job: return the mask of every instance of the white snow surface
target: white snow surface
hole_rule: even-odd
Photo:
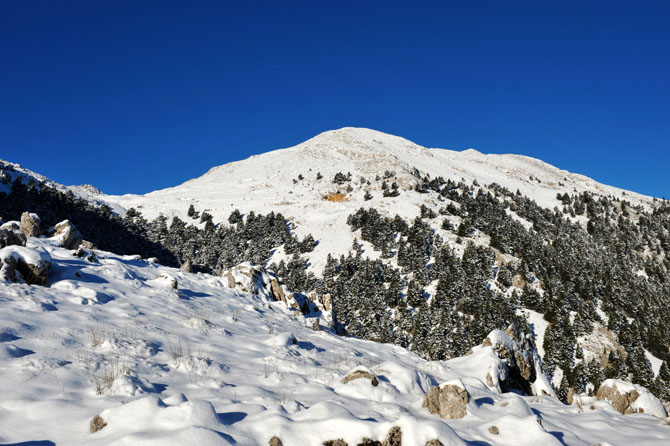
[[[583,413],[575,406],[566,406],[550,396],[526,397],[512,393],[502,394],[484,384],[488,367],[497,361],[491,348],[476,347],[471,355],[447,361],[427,361],[401,348],[312,330],[312,321],[281,303],[226,287],[226,279],[203,274],[191,274],[137,258],[97,251],[98,264],[75,257],[52,240],[29,238],[30,248],[47,251],[54,262],[47,287],[0,283],[0,444],[117,445],[266,445],[274,434],[287,446],[319,445],[326,440],[341,438],[353,446],[365,437],[382,440],[392,426],[401,426],[404,445],[421,445],[435,437],[446,445],[484,444],[497,445],[556,445],[629,444],[666,445],[670,427],[664,421],[646,414],[623,416],[605,404]],[[456,381],[462,383],[471,396],[464,419],[444,421],[421,406],[424,394],[433,386]],[[340,379],[359,366],[375,372],[380,384],[374,388],[366,378],[343,384]],[[97,433],[89,433],[89,421],[97,414],[108,424]],[[498,436],[489,431],[491,425],[499,428]],[[172,288],[172,279],[178,280],[178,289]]]

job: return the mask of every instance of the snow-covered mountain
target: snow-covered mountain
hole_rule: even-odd
[[[161,214],[186,220],[189,206],[208,211],[214,218],[214,222],[224,222],[232,211],[266,213],[270,211],[280,212],[297,225],[296,230],[299,235],[311,233],[320,243],[311,257],[314,271],[321,271],[327,254],[345,254],[351,246],[354,235],[346,229],[346,218],[361,206],[374,207],[385,215],[412,218],[418,215],[421,203],[436,208],[445,205],[434,198],[408,193],[398,200],[383,199],[380,182],[373,181],[379,176],[383,181],[385,172],[395,173],[386,179],[389,185],[395,181],[403,191],[413,188],[419,174],[471,183],[475,181],[483,185],[496,183],[512,191],[517,191],[550,209],[563,206],[556,198],[557,193],[580,193],[585,191],[600,195],[624,198],[635,205],[651,203],[652,198],[598,183],[587,177],[562,170],[536,159],[517,155],[487,155],[474,150],[457,151],[425,148],[403,138],[364,128],[343,128],[325,132],[294,147],[272,151],[210,169],[206,174],[177,186],[143,195],[103,196],[99,198],[115,207],[136,208],[147,218],[152,219]],[[352,175],[352,192],[346,193],[347,184],[337,185],[332,182],[338,172]],[[344,201],[328,201],[323,198],[337,191],[345,193]],[[373,196],[369,201],[364,200],[365,190]],[[360,185],[360,177],[372,184]]]
[[[670,209],[665,202],[598,183],[531,158],[423,148],[405,139],[366,129],[346,128],[323,133],[301,144],[221,166],[179,186],[142,195],[106,196],[92,186],[63,186],[13,163],[0,161],[0,218],[22,220],[28,244],[15,222],[5,223],[0,235],[0,297],[1,394],[9,396],[0,402],[0,442],[43,441],[47,444],[267,444],[274,434],[286,445],[320,444],[341,438],[350,445],[382,442],[395,425],[401,428],[404,444],[511,444],[666,444],[668,436],[664,407],[643,385],[670,404],[670,337],[666,329],[670,314]],[[464,388],[468,396],[464,418],[444,420],[423,407],[425,394],[441,383],[462,403]],[[70,224],[49,227],[69,218],[90,242],[77,252],[62,248]],[[34,273],[23,264],[52,258],[51,273],[31,286],[21,282]],[[88,422],[98,413],[107,427],[88,434]],[[25,230],[40,221],[28,211],[42,216],[42,231]],[[364,379],[341,382],[350,372]],[[255,265],[237,263],[254,259]]]

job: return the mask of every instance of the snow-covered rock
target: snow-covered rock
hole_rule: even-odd
[[[0,228],[0,249],[10,245],[14,245],[25,246],[27,239],[23,232],[17,229],[12,229],[11,226],[6,228]]]
[[[54,226],[54,233],[53,238],[59,241],[60,245],[61,246],[67,249],[77,249],[82,242],[82,238],[80,233],[72,223],[68,220],[64,220]]]
[[[237,289],[243,292],[248,292],[270,301],[280,301],[292,308],[299,309],[302,313],[306,314],[310,312],[311,308],[309,300],[305,296],[292,294],[280,282],[274,273],[267,271],[264,267],[252,264],[248,262],[244,262],[230,269],[223,271],[221,275],[225,280],[228,288]]]
[[[49,275],[52,263],[51,257],[47,251],[41,247],[33,248],[15,245],[3,247],[0,251],[0,265],[1,263],[0,275],[5,281],[18,282],[24,281],[28,284],[44,285]]]
[[[34,213],[24,212],[21,216],[20,225],[20,229],[26,236],[33,237],[39,237],[42,233],[40,226],[41,222],[40,217]]]
[[[445,419],[463,418],[467,412],[467,405],[470,400],[469,394],[461,380],[453,380],[442,384],[438,387],[434,387],[424,396],[423,407],[427,407],[431,414],[436,414]]]
[[[513,327],[509,327],[507,331],[493,330],[482,342],[482,347],[491,347],[495,354],[503,363],[492,369],[486,380],[490,387],[500,385],[502,390],[516,389],[530,395],[554,395],[554,391],[543,372],[541,358],[532,343],[530,335],[520,333]]]
[[[618,411],[623,414],[640,413],[646,413],[658,417],[663,418],[667,417],[667,413],[661,401],[650,392],[645,387],[618,379],[608,379],[603,382],[597,392],[597,398],[606,400]]]

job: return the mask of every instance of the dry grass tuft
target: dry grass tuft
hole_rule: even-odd
[[[323,199],[328,201],[335,202],[340,202],[349,201],[349,199],[346,194],[340,193],[327,193],[329,194],[323,196]]]

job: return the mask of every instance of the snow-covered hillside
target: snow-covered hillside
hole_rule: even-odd
[[[13,171],[7,171],[8,183],[0,186],[9,191],[11,182],[17,175],[48,182],[50,186],[69,191],[96,204],[105,203],[122,215],[128,208],[135,208],[149,220],[162,214],[170,218],[175,215],[188,222],[187,213],[190,205],[213,216],[214,223],[224,223],[232,211],[267,213],[272,211],[281,213],[296,225],[294,230],[300,237],[311,233],[319,243],[314,252],[309,255],[312,271],[318,274],[322,271],[327,255],[347,254],[355,236],[347,229],[346,218],[362,206],[374,207],[384,215],[411,219],[418,215],[421,204],[437,209],[445,203],[417,194],[404,194],[401,198],[391,199],[382,196],[381,181],[398,182],[400,192],[413,188],[417,182],[417,174],[471,183],[475,181],[482,185],[496,183],[512,191],[518,190],[542,206],[552,209],[563,205],[556,197],[557,193],[580,193],[586,191],[602,196],[611,196],[627,200],[634,205],[648,205],[653,198],[598,183],[587,177],[562,170],[536,159],[518,155],[487,155],[472,149],[460,151],[423,147],[403,138],[368,129],[348,127],[322,133],[294,147],[272,151],[210,169],[206,174],[174,187],[145,194],[116,196],[99,193],[90,186],[63,186],[15,164],[5,162]],[[341,185],[332,182],[338,172],[351,173],[351,182]],[[344,194],[342,201],[329,201],[325,197],[338,191]],[[364,198],[366,190],[373,196],[368,202]],[[372,184],[360,184],[361,176]],[[346,189],[348,184],[354,188],[350,193]],[[385,172],[394,174],[385,178]]]
[[[0,444],[81,445],[266,445],[275,434],[285,446],[321,445],[325,440],[342,439],[352,446],[368,438],[383,440],[393,425],[401,428],[403,445],[423,445],[436,438],[444,445],[474,444],[507,445],[632,445],[666,445],[670,432],[667,421],[645,414],[621,415],[606,402],[583,398],[569,407],[550,396],[525,397],[514,393],[501,393],[495,383],[487,383],[487,374],[500,363],[490,347],[476,347],[469,356],[442,362],[428,362],[400,347],[337,336],[325,329],[314,331],[316,318],[306,318],[284,304],[229,287],[226,278],[186,273],[141,259],[88,250],[80,257],[60,246],[59,238],[28,238],[26,250],[40,250],[52,257],[53,265],[45,286],[0,283]],[[462,382],[470,396],[465,417],[446,421],[422,406],[424,395],[431,387],[447,382]],[[342,378],[355,369],[371,372],[379,379],[376,387],[366,378],[343,383]],[[103,419],[97,421],[98,432],[90,433],[90,422],[97,414]]]

